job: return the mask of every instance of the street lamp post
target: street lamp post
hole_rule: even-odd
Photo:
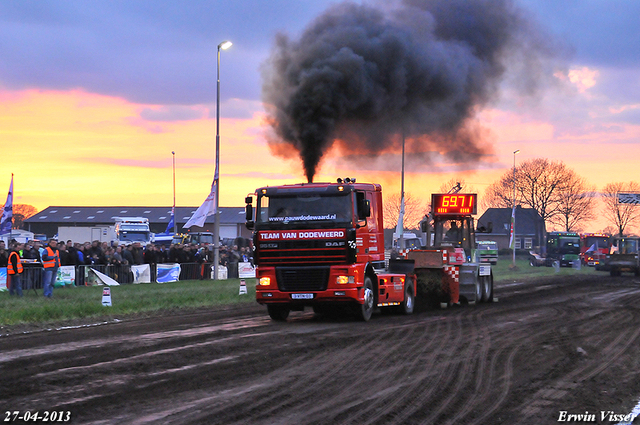
[[[515,177],[516,171],[516,167],[515,162],[516,156],[520,151],[519,149],[513,152],[513,203],[512,218],[513,222],[512,226],[513,238],[513,258],[512,267],[515,268],[516,266],[515,260],[516,250],[515,238],[516,236],[516,221],[515,217],[516,207],[516,181]]]
[[[176,200],[176,196],[175,175],[175,153],[176,152],[172,151],[173,171],[173,205],[172,212],[174,220],[173,231],[174,235],[177,233],[176,226],[175,212]]]
[[[219,158],[220,142],[219,133],[220,111],[220,52],[229,48],[233,44],[229,41],[224,41],[217,46],[217,91],[216,114],[216,134],[215,165],[214,184],[216,188],[215,199],[214,233],[214,280],[218,280],[219,256],[219,249],[220,245],[219,240],[219,228],[220,224],[219,220],[219,196],[220,192],[219,177]]]

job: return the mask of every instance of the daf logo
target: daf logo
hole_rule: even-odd
[[[346,244],[343,242],[326,242],[325,245],[327,247],[338,247],[343,246]]]

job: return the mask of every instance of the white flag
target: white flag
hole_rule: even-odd
[[[102,284],[104,284],[110,286],[118,286],[120,285],[117,281],[110,277],[105,274],[98,271],[93,268],[90,268],[90,271],[94,272],[100,282],[101,280]]]
[[[12,225],[13,205],[13,174],[12,174],[10,186],[6,202],[5,203],[0,224],[0,234],[10,233]]]
[[[512,213],[510,231],[510,237],[509,248],[512,249],[514,248],[515,237],[514,230],[515,216],[516,210],[515,203],[512,209]]]
[[[403,218],[405,210],[404,197],[402,197],[401,200],[401,206],[398,219],[395,235],[394,234],[395,238],[400,238],[403,233]]]
[[[189,228],[193,226],[204,226],[207,217],[216,213],[215,199],[217,190],[217,178],[214,178],[212,185],[210,194],[207,197],[202,205],[196,210],[192,216],[188,221],[182,228]]]

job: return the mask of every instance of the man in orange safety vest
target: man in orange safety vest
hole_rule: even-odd
[[[50,239],[48,246],[43,250],[41,257],[44,269],[43,295],[47,298],[51,298],[53,295],[53,289],[57,276],[57,272],[60,265],[59,253],[57,247],[57,241],[54,239]]]
[[[22,248],[23,244],[15,242],[10,245],[11,248],[8,259],[7,271],[9,278],[9,291],[12,296],[15,292],[19,297],[23,297],[22,285],[22,281],[21,279],[23,271],[23,267],[21,262],[20,253],[19,253]]]

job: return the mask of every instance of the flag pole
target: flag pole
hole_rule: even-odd
[[[13,183],[14,175],[12,172],[11,177],[10,191],[11,199],[11,206],[12,212],[11,216],[9,220],[10,226],[9,237],[7,245],[7,248],[9,248],[11,243],[12,237],[12,231],[13,211],[13,193],[14,189],[13,188]]]
[[[402,137],[402,162],[401,185],[401,210],[402,218],[401,216],[402,224],[400,229],[399,246],[401,250],[405,248],[403,235],[404,233],[404,195],[405,197],[404,189],[404,185],[405,163],[405,136],[403,130]]]

